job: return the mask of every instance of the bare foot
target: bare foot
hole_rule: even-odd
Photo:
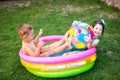
[[[72,40],[73,37],[71,35],[68,39],[69,46],[67,47],[70,49],[72,49],[72,44],[71,46]]]
[[[73,20],[72,26],[75,26],[76,22],[77,24],[78,22],[76,19],[74,22]]]
[[[68,42],[71,43],[72,43],[72,41],[73,37],[71,35],[68,39]]]
[[[67,40],[66,43],[68,49],[72,49],[71,41]]]
[[[69,33],[69,31],[67,31],[64,36],[64,40],[67,41]]]
[[[63,54],[62,56],[68,56],[66,55],[76,54],[78,52],[74,51],[76,52],[68,52]]]

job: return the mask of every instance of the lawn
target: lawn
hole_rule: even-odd
[[[62,80],[120,80],[120,72],[119,74],[120,66],[120,34],[120,10],[117,9],[112,7],[109,7],[104,3],[99,0],[32,0],[28,1],[24,0],[17,0],[15,1],[0,1],[0,80],[58,80],[56,79],[49,79],[38,77],[30,73],[22,66],[20,62],[18,53],[21,47],[21,41],[17,33],[17,29],[20,24],[27,23],[31,23],[34,27],[35,31],[35,35],[37,34],[40,28],[43,28],[44,30],[43,36],[50,35],[64,35],[64,34],[69,28],[73,20],[80,20],[89,24],[92,25],[93,22],[98,19],[104,19],[106,23],[105,31],[104,35],[100,37],[101,42],[100,43],[97,47],[97,59],[93,68],[90,70],[84,73],[77,75],[73,77],[59,79]]]

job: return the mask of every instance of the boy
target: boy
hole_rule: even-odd
[[[33,56],[49,56],[53,54],[58,53],[62,51],[70,46],[71,42],[70,40],[72,39],[69,38],[68,37],[68,31],[63,38],[57,42],[51,44],[46,46],[42,46],[44,45],[44,42],[40,41],[42,42],[38,42],[39,39],[43,32],[43,31],[41,28],[38,34],[34,40],[34,30],[32,26],[32,25],[27,24],[23,24],[21,25],[20,25],[18,29],[18,33],[22,41],[22,50],[26,55]],[[68,38],[68,40],[66,39]]]

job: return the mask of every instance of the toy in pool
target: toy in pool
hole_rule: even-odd
[[[88,48],[87,47],[87,41],[86,43],[85,38],[90,36],[92,40],[94,37],[94,32],[93,32],[91,27],[86,23],[78,21],[77,21],[73,24],[72,25],[69,30],[69,36],[70,36],[74,37],[72,39],[72,45],[74,49],[80,49],[80,50]]]
[[[48,78],[60,78],[74,76],[89,70],[92,68],[96,59],[96,48],[92,48],[83,52],[78,52],[80,53],[64,56],[48,57],[34,57],[26,55],[22,52],[22,51],[21,49],[19,53],[20,59],[20,60],[22,64],[28,71],[37,76]],[[62,39],[63,36],[59,36],[59,35],[57,36],[49,36],[43,37],[39,40],[41,40],[47,43],[50,42],[56,41]]]

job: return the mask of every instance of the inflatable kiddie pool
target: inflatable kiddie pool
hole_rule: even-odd
[[[22,50],[19,51],[20,60],[23,66],[31,73],[37,76],[48,78],[60,78],[74,76],[87,71],[91,69],[93,66],[96,59],[96,48],[91,48],[91,49],[81,52],[77,52],[79,53],[75,54],[64,56],[48,57],[34,57],[26,55],[22,52]],[[41,41],[41,40],[47,43],[50,42],[58,41],[58,40],[62,39],[63,36],[57,35],[55,36],[49,36],[43,37],[39,40]]]

